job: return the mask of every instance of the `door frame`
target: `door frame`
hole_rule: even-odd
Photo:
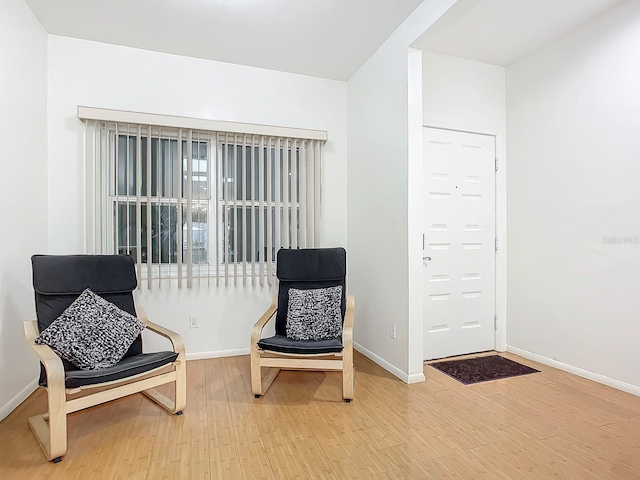
[[[426,127],[433,130],[445,131],[465,134],[478,135],[493,139],[494,147],[494,156],[497,166],[498,148],[496,135],[472,131],[449,128],[436,127],[429,125],[423,125],[423,141]],[[497,269],[498,265],[497,258],[498,249],[494,251],[494,286],[493,313],[495,318],[497,318]],[[498,239],[497,214],[497,177],[498,169],[494,173],[494,203],[493,207],[494,223],[494,237]],[[493,333],[493,349],[497,348],[496,328]],[[424,295],[423,297],[423,323],[424,319]],[[423,222],[423,235],[426,235],[424,223]],[[426,164],[423,150],[423,166],[425,162]],[[424,189],[424,175],[423,178],[423,193]],[[423,194],[423,203],[426,196]],[[423,289],[424,287],[424,277],[423,279]],[[423,348],[423,357],[424,355],[424,346]],[[476,352],[467,352],[471,354]]]
[[[408,252],[409,274],[409,360],[409,383],[424,380],[423,368],[424,350],[424,318],[422,260],[423,208],[423,137],[424,127],[487,135],[495,137],[495,150],[498,166],[495,179],[496,217],[496,236],[498,243],[495,259],[495,304],[496,328],[494,334],[494,347],[498,352],[506,351],[506,326],[507,318],[506,295],[507,251],[506,209],[506,137],[504,132],[480,129],[467,125],[455,125],[438,122],[425,123],[420,121],[419,126],[415,123],[410,123],[409,142],[409,173],[408,177],[409,227]]]

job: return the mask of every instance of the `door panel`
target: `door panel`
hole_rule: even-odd
[[[492,136],[429,128],[424,128],[424,135],[424,283],[424,359],[431,359],[494,349],[495,281],[495,140]]]

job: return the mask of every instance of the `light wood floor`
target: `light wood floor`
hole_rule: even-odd
[[[356,398],[350,405],[341,401],[340,373],[282,372],[263,399],[255,400],[251,394],[248,356],[196,361],[188,363],[188,405],[183,417],[169,415],[140,394],[69,415],[69,452],[58,465],[47,463],[27,425],[27,416],[46,411],[45,393],[41,388],[0,424],[0,479],[222,479],[297,478],[382,479],[481,478],[514,479],[526,478],[623,479],[640,478],[640,398],[510,355],[505,356],[540,369],[543,373],[466,386],[425,365],[426,382],[407,386],[361,355],[356,355]]]

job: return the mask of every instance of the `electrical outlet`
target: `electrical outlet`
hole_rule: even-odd
[[[192,315],[192,316],[189,317],[189,326],[191,329],[198,328],[198,321],[197,317]]]
[[[389,333],[390,338],[395,339],[396,339],[397,333],[396,324],[390,324]]]

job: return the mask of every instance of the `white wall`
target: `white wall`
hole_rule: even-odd
[[[423,55],[423,118],[426,125],[463,130],[481,133],[500,134],[504,136],[506,117],[505,90],[505,69],[502,67],[425,51]]]
[[[421,237],[409,234],[410,181],[409,176],[409,105],[408,48],[454,1],[425,0],[353,76],[348,83],[348,129],[349,135],[348,158],[348,227],[349,249],[348,262],[349,290],[356,295],[356,322],[354,328],[354,338],[361,351],[400,377],[409,381],[422,375],[422,318],[411,305],[416,299],[410,298],[409,265],[421,265]],[[393,323],[397,324],[397,339],[390,339],[388,326]]]
[[[3,0],[0,10],[0,143],[3,149],[0,159],[0,204],[4,206],[0,219],[2,230],[0,237],[0,421],[34,389],[38,373],[36,357],[29,351],[24,336],[22,322],[35,319],[35,314],[31,276],[30,255],[47,252],[47,175],[46,122],[47,35],[23,0]]]
[[[628,0],[579,29],[564,36],[545,48],[507,68],[508,198],[508,346],[582,370],[582,374],[593,373],[634,388],[640,394],[640,242],[640,55],[640,2]],[[604,237],[630,237],[632,244],[606,244]]]
[[[323,215],[321,221],[321,246],[347,246],[346,212],[347,100],[347,83],[260,69],[54,36],[49,36],[48,124],[49,144],[49,242],[51,253],[76,253],[85,251],[83,136],[83,124],[77,119],[76,110],[79,105],[221,120],[325,130],[329,133],[323,162]],[[164,287],[150,292],[143,288],[137,299],[153,320],[184,334],[188,356],[248,352],[251,327],[271,301],[268,289],[246,287],[177,289]],[[198,316],[199,329],[188,330],[189,314]]]
[[[506,121],[505,68],[426,51],[423,54],[423,117],[424,125],[494,135],[496,139],[496,154],[499,159],[500,167],[496,176],[496,219],[497,233],[501,247],[497,253],[496,272],[496,314],[498,318],[498,328],[496,332],[496,349],[503,351],[506,347],[506,222]]]

